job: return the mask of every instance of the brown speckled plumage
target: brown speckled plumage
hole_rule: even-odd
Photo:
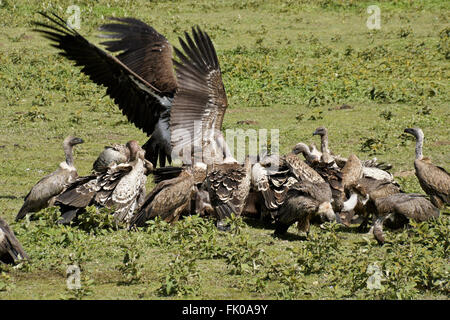
[[[113,163],[105,173],[98,173],[88,176],[79,178],[63,193],[56,198],[56,202],[62,209],[64,218],[65,212],[72,212],[90,205],[95,205],[101,207],[114,208],[114,215],[117,222],[123,222],[128,223],[135,211],[145,195],[145,188],[147,169],[144,158],[145,153],[139,146],[135,140],[127,142],[127,146],[130,150],[130,162],[117,165]]]
[[[237,217],[241,214],[250,191],[251,165],[248,156],[244,164],[232,163],[216,165],[207,173],[205,184],[210,196],[211,204],[214,209],[217,218],[221,220],[231,216],[233,212]]]
[[[176,177],[160,181],[146,197],[144,202],[138,211],[131,220],[130,226],[142,227],[145,226],[145,222],[156,217],[171,223],[177,221],[183,212],[187,211],[191,208],[189,207],[194,191],[194,176],[190,166],[182,169]]]

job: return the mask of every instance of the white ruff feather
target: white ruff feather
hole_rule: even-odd
[[[74,166],[70,166],[64,161],[59,164],[60,168],[62,168],[64,170],[72,171],[76,171],[76,168]]]
[[[357,203],[357,194],[355,193],[353,193],[350,198],[346,201],[344,202],[344,206],[342,210],[343,211],[348,212],[352,210],[356,207]]]

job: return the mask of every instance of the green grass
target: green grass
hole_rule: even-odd
[[[313,225],[311,239],[303,240],[292,227],[286,240],[273,238],[271,229],[250,218],[235,221],[236,233],[226,234],[216,231],[212,222],[194,217],[170,226],[157,222],[141,232],[112,231],[96,227],[81,229],[54,226],[52,220],[53,209],[45,210],[38,221],[14,223],[14,218],[30,188],[44,175],[54,170],[64,158],[60,143],[70,133],[86,140],[75,149],[75,162],[80,175],[88,174],[95,159],[105,145],[135,139],[141,144],[146,141],[145,134],[128,122],[101,88],[90,82],[72,63],[57,55],[49,43],[31,30],[31,21],[40,19],[38,10],[51,10],[67,18],[66,9],[74,1],[49,1],[39,2],[2,0],[0,4],[0,182],[0,214],[10,223],[32,259],[30,263],[0,271],[0,299],[55,299],[66,298],[111,299],[381,299],[449,299],[448,243],[449,209],[443,210],[439,220],[400,231],[387,231],[388,244],[380,248],[373,238],[349,229],[330,227],[325,231]],[[405,191],[423,193],[413,172],[414,142],[402,134],[405,127],[420,126],[425,134],[424,154],[448,171],[450,141],[448,13],[450,6],[446,1],[377,1],[381,11],[381,29],[369,31],[366,26],[367,8],[373,2],[334,0],[308,1],[204,1],[188,1],[131,1],[119,3],[115,1],[76,1],[81,9],[81,33],[97,44],[97,29],[108,16],[134,16],[152,25],[176,46],[182,33],[197,24],[210,34],[217,49],[229,102],[223,129],[280,129],[280,153],[288,152],[298,141],[319,143],[311,133],[322,124],[329,129],[331,150],[344,156],[355,153],[362,159],[374,157],[394,164],[393,172]],[[83,291],[76,293],[66,290],[66,267],[76,262],[81,266]],[[368,266],[377,263],[384,275],[383,290],[369,290],[366,286]],[[256,124],[236,124],[241,120],[255,120]],[[337,109],[343,103],[351,105],[352,109]],[[150,177],[147,188],[154,185]]]

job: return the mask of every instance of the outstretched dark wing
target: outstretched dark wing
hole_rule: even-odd
[[[172,57],[173,57],[172,47],[165,37],[157,32],[154,28],[134,18],[109,18],[120,23],[103,24],[99,29],[109,34],[102,34],[101,37],[115,40],[102,42],[110,52],[122,52],[116,57],[128,67],[153,86],[157,88],[161,91],[161,95],[172,99],[177,89],[177,83],[173,67]],[[159,115],[159,119],[150,139],[142,146],[146,153],[146,157],[156,169],[157,162],[159,157],[160,166],[164,167],[167,161],[171,164],[171,148],[169,124],[170,112],[170,108],[171,104],[162,105],[164,110]]]
[[[106,49],[111,52],[123,52],[115,56],[128,67],[149,83],[167,95],[173,96],[177,87],[177,83],[173,67],[172,56],[172,46],[164,36],[159,33],[152,27],[139,20],[132,18],[108,18],[121,23],[111,23],[102,25],[98,30],[108,32],[108,34],[101,34],[102,38],[115,39],[100,43],[106,46]]]
[[[174,61],[176,69],[178,84],[178,90],[173,102],[170,121],[172,147],[178,150],[189,144],[193,144],[205,146],[209,142],[215,139],[213,129],[220,131],[227,106],[227,99],[217,56],[211,40],[208,35],[197,27],[192,29],[193,39],[185,32],[186,41],[179,39],[184,53],[175,48],[176,55],[181,61]],[[195,124],[200,122],[201,126]]]
[[[44,13],[39,13],[53,23],[47,24],[39,22],[33,22],[39,27],[36,31],[43,33],[45,37],[49,39],[54,43],[51,45],[63,51],[60,54],[71,60],[75,61],[76,65],[82,66],[81,71],[90,77],[92,81],[107,88],[107,93],[116,103],[124,115],[126,115],[129,121],[149,135],[153,132],[162,112],[170,105],[170,97],[163,90],[156,87],[147,81],[117,58],[109,54],[91,43],[74,30],[68,27],[63,19],[54,14],[48,15]]]

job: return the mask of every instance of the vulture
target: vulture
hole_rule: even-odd
[[[94,205],[98,207],[103,207],[114,209],[114,216],[116,221],[120,223],[129,223],[135,211],[143,202],[145,195],[145,185],[149,171],[144,159],[145,151],[139,146],[135,140],[131,140],[126,144],[130,152],[130,162],[118,164],[112,163],[105,173],[94,173],[88,176],[80,177],[74,182],[62,193],[56,199],[55,204],[60,206],[62,215],[61,223],[67,223],[73,220],[76,216],[78,212],[88,206]]]
[[[37,212],[45,208],[54,204],[55,197],[64,191],[69,184],[75,181],[78,176],[76,168],[74,166],[73,151],[73,147],[84,142],[82,139],[75,137],[69,136],[63,140],[63,148],[65,155],[65,161],[60,163],[58,169],[43,178],[35,184],[25,198],[23,205],[16,216],[15,220],[17,221],[25,217],[28,213]]]
[[[334,162],[327,163],[325,162],[317,162],[312,165],[312,167],[322,178],[325,182],[329,184],[332,192],[333,201],[332,205],[335,212],[339,212],[342,210],[343,202],[345,199],[345,190],[343,184],[342,178],[342,173],[340,168],[336,166]]]
[[[150,160],[154,166],[159,158],[161,167],[165,165],[166,159],[171,162],[170,134],[168,130],[171,104],[177,89],[177,81],[173,72],[172,53],[172,48],[167,39],[150,26],[136,19],[130,18],[110,18],[116,22],[103,25],[99,30],[109,32],[102,37],[112,39],[103,43],[110,52],[123,52],[118,55],[114,56],[91,43],[76,31],[67,26],[65,21],[55,14],[39,13],[47,19],[49,23],[33,22],[38,28],[34,29],[53,42],[52,46],[60,50],[60,54],[82,67],[81,71],[88,76],[95,84],[106,86],[106,93],[111,97],[128,120],[151,137],[144,146]]]
[[[361,162],[357,156],[352,153],[347,160],[343,168],[341,169],[342,185],[345,194],[352,193],[350,192],[357,185],[359,181],[363,176],[363,167]],[[358,202],[357,194],[351,194],[349,199],[343,203],[343,207],[341,211],[341,218],[345,225],[349,225],[354,213],[353,210],[356,206]],[[344,196],[344,194],[340,195]]]
[[[297,227],[299,231],[306,232],[308,235],[310,228],[310,220],[316,215],[318,215],[321,221],[334,221],[337,217],[332,209],[331,202],[332,197],[331,190],[305,180],[295,183],[287,192],[285,203],[281,206],[276,218],[274,235],[283,235],[293,223],[297,222]]]
[[[296,155],[302,153],[308,165],[312,165],[320,161],[321,156],[320,152],[319,154],[314,151],[319,151],[313,146],[312,148],[303,143],[297,143],[293,151]]]
[[[309,222],[317,213],[322,221],[336,220],[340,221],[339,217],[335,214],[331,206],[332,198],[332,192],[330,186],[320,175],[297,156],[304,148],[303,144],[297,144],[289,154],[280,157],[276,155],[267,156],[253,166],[252,171],[252,184],[253,188],[261,193],[264,200],[265,207],[271,212],[271,216],[275,220],[276,229],[275,234],[282,234],[286,232],[290,225],[297,221],[300,221],[298,225],[301,230],[305,231],[309,231]]]
[[[172,153],[181,159],[185,168],[178,174],[174,171],[167,173],[166,177],[173,176],[160,182],[148,196],[132,223],[137,226],[143,225],[147,219],[160,216],[167,221],[175,221],[183,211],[189,210],[189,204],[194,192],[194,196],[203,207],[221,221],[233,213],[237,215],[241,213],[249,192],[250,180],[250,162],[246,161],[244,165],[237,163],[230,151],[221,132],[223,119],[228,103],[216,51],[208,35],[199,29],[192,29],[192,37],[185,32],[185,40],[179,39],[183,52],[175,48],[175,52],[180,61],[174,61],[177,78],[177,91],[172,102],[169,122]],[[202,178],[191,177],[197,171],[202,173]],[[165,212],[161,210],[162,206],[171,208]],[[206,168],[208,172],[202,170],[198,171],[197,168]],[[170,199],[176,192],[177,196]],[[171,201],[163,204],[162,201]],[[208,204],[208,195],[210,200]]]
[[[385,220],[391,217],[395,219],[395,216],[403,217],[420,222],[439,217],[439,209],[432,204],[424,195],[411,193],[398,193],[385,197],[376,199],[375,204],[377,212],[373,227],[373,233],[378,243],[382,244],[384,243],[383,224]]]
[[[379,180],[369,177],[363,177],[357,181],[357,183],[350,188],[349,192],[351,195],[349,199],[344,203],[344,207],[341,213],[345,216],[343,219],[348,226],[356,214],[361,222],[359,229],[362,230],[366,228],[370,216],[376,216],[377,209],[376,211],[375,201],[380,198],[384,198],[395,194],[404,193],[395,181],[383,180]]]
[[[262,158],[264,166],[259,161],[252,166],[251,177],[251,194],[249,207],[258,212],[262,220],[270,222],[274,219],[278,209],[285,202],[287,190],[298,181],[297,180],[288,167],[280,168],[275,166],[272,168],[271,159],[278,162],[278,158],[269,155],[269,159]]]
[[[114,163],[117,165],[119,164],[128,162],[130,158],[130,151],[126,145],[122,144],[114,144],[111,146],[105,146],[104,150],[100,154],[94,162],[92,171],[94,172],[102,173],[107,171],[108,167]]]
[[[0,217],[0,262],[6,264],[14,264],[20,261],[29,259],[28,255],[27,255],[22,246],[16,237],[13,231],[4,219]]]
[[[319,151],[314,143],[311,143],[309,147],[309,150],[310,154],[316,158],[317,158],[317,161],[321,161],[320,160],[322,156],[322,153]]]
[[[292,185],[299,181],[306,181],[324,186],[325,182],[323,178],[305,162],[300,159],[297,155],[304,150],[302,144],[297,144],[290,153],[284,156],[272,155],[264,157],[257,163],[253,166],[252,173],[252,184],[254,189],[262,193],[266,208],[270,210],[277,210],[284,202],[288,191]]]
[[[324,163],[331,163],[335,160],[328,146],[328,130],[324,127],[323,126],[316,128],[316,129],[313,133],[313,135],[319,135],[321,138],[321,148],[320,153],[321,151],[321,157],[320,161]]]
[[[206,167],[198,165],[194,166],[176,167],[165,167],[154,171],[156,185],[150,193],[146,197],[142,205],[130,221],[130,227],[143,227],[148,220],[158,217],[166,222],[171,223],[178,221],[183,212],[190,212],[191,202],[195,195],[196,189],[196,185],[204,181],[206,174]]]
[[[327,163],[334,162],[338,168],[342,168],[344,167],[348,159],[345,158],[339,155],[335,155],[329,150],[328,131],[325,127],[321,126],[316,129],[313,135],[319,135],[321,138],[321,154],[321,161]],[[386,170],[392,169],[392,165],[382,162],[378,162],[376,158],[368,160],[363,160],[362,163],[364,174],[368,176],[372,176],[377,179],[388,178],[393,180],[393,176]]]
[[[205,181],[205,187],[209,194],[210,201],[214,211],[214,215],[217,220],[217,225],[220,229],[223,222],[227,217],[231,217],[233,213],[237,216],[240,216],[245,206],[250,191],[251,181],[251,167],[252,169],[250,158],[247,156],[243,165],[236,163],[225,163],[214,165],[210,168],[208,170]]]
[[[349,156],[349,157],[341,171],[342,173],[342,183],[344,190],[347,190],[352,187],[356,185],[359,180],[363,177],[363,167],[361,162],[357,156],[353,154]]]
[[[185,32],[185,40],[179,39],[183,52],[175,48],[175,52],[180,61],[173,60],[177,78],[177,90],[171,103],[169,127],[172,154],[182,159],[183,167],[178,174],[176,169],[170,169],[164,174],[167,179],[156,179],[158,183],[148,196],[132,223],[136,226],[142,226],[146,220],[159,216],[168,221],[176,221],[182,212],[191,210],[189,204],[193,197],[198,204],[196,211],[206,211],[212,213],[220,222],[234,212],[238,216],[242,211],[250,188],[250,162],[246,161],[244,165],[237,163],[230,151],[221,132],[223,119],[228,103],[216,51],[209,36],[198,28],[192,28],[192,36]],[[195,172],[202,172],[197,179]],[[207,172],[197,168],[206,168]]]
[[[432,164],[430,158],[424,157],[422,152],[424,136],[423,131],[419,128],[407,128],[403,131],[412,135],[416,138],[415,155],[414,167],[416,176],[422,188],[426,194],[430,196],[431,201],[437,208],[441,208],[446,204],[450,204],[450,174],[443,168]]]
[[[132,18],[110,18],[113,22],[101,26],[102,37],[109,40],[102,43],[110,53],[103,50],[91,43],[74,30],[68,27],[63,19],[54,14],[39,13],[51,23],[33,22],[38,26],[36,30],[52,41],[53,46],[61,50],[60,54],[73,61],[95,83],[106,87],[106,92],[115,102],[128,120],[151,137],[143,146],[148,159],[155,168],[158,160],[161,167],[165,166],[166,160],[171,163],[173,154],[184,158],[183,163],[201,148],[201,154],[208,152],[231,156],[220,131],[227,104],[227,100],[215,49],[209,36],[198,27],[192,29],[192,37],[185,32],[186,41],[179,38],[184,53],[174,47],[178,61],[172,59],[172,46],[164,36],[160,34],[152,27],[139,20]],[[110,54],[121,51],[116,57]],[[217,148],[221,148],[223,152],[217,152]]]

